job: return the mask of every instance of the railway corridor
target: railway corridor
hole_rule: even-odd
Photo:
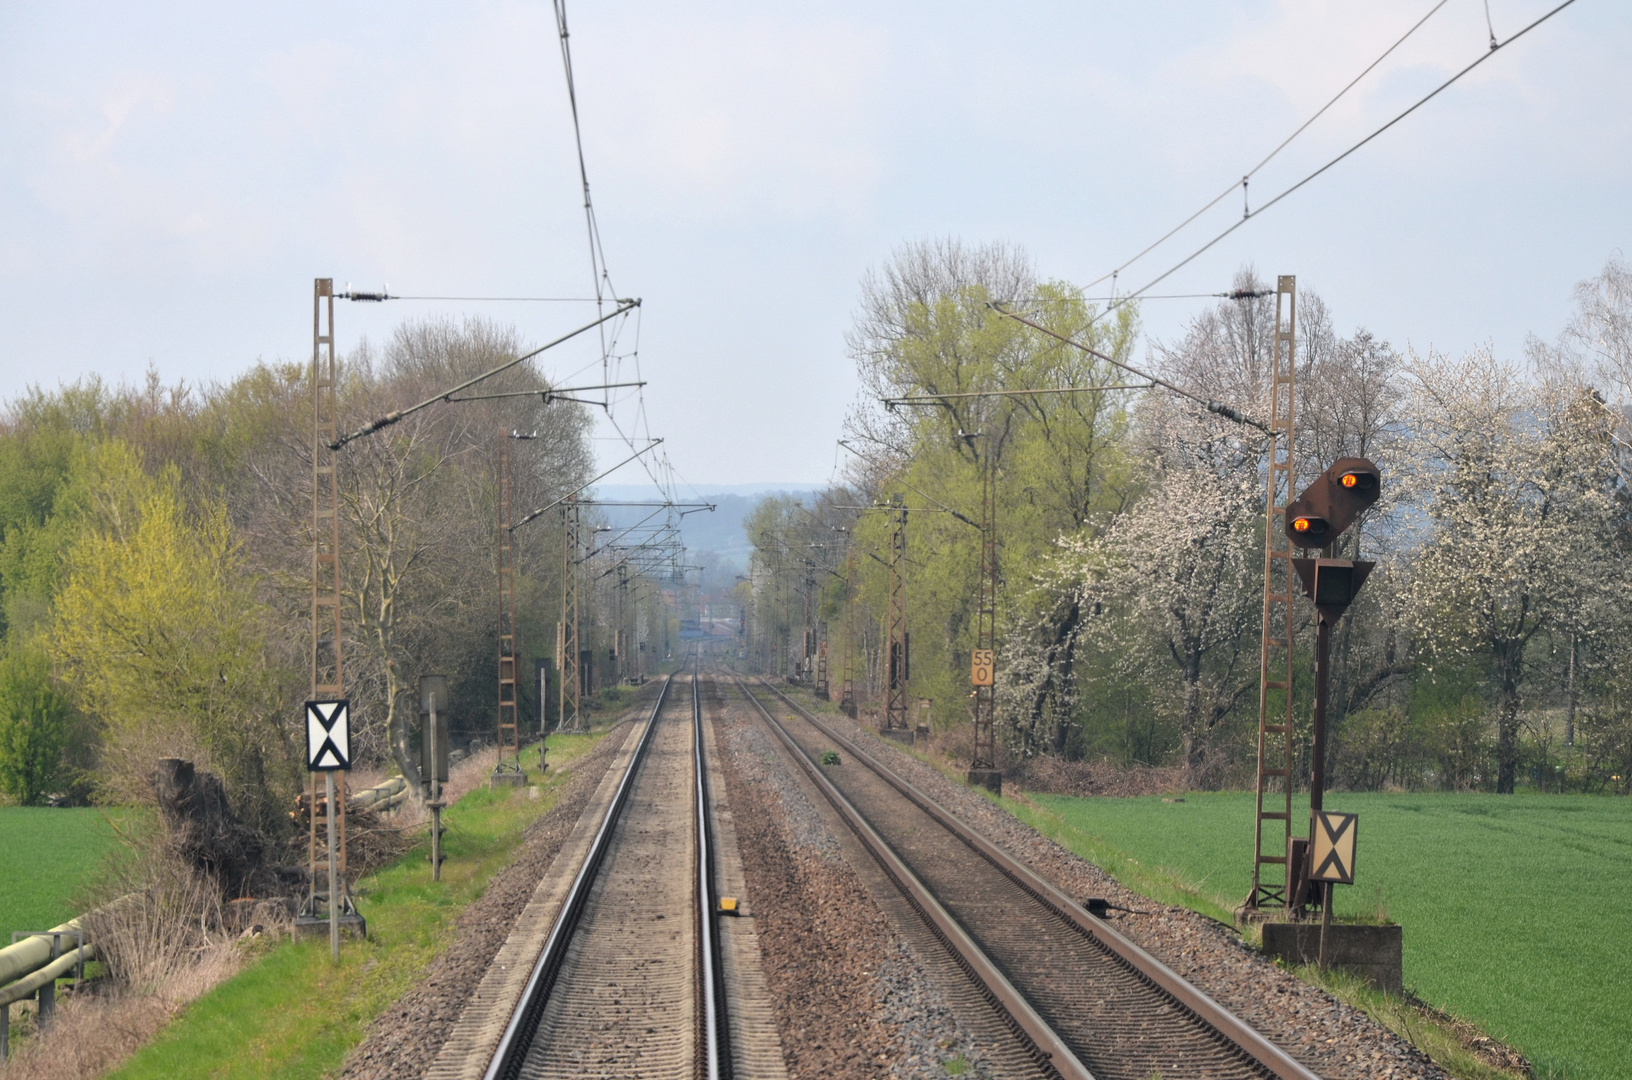
[[[968,827],[917,786],[942,777],[910,774],[918,764],[838,720],[810,712],[766,684],[706,672],[672,677],[587,782],[597,786],[523,912],[425,1071],[399,1057],[391,1074],[453,1080],[565,1077],[804,1080],[950,1076],[1146,1080],[1150,1077],[1445,1080],[1444,1072],[1369,1020],[1239,949],[1220,953],[1191,928],[1179,948],[1228,955],[1233,972],[1274,991],[1242,1014],[1303,1060],[1297,1062],[1113,928],[1066,911],[1076,903]],[[714,913],[721,895],[738,901],[734,917]]]

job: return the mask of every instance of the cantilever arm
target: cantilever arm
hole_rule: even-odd
[[[1030,327],[1065,344],[1199,404],[1208,411],[1241,424],[1254,427],[1270,435],[1274,434],[1270,427],[1247,414],[1228,405],[1193,394],[1168,381],[1146,373],[1041,325],[1031,320],[1007,310],[999,302],[993,301],[987,305],[999,314]]]
[[[639,300],[621,301],[615,310],[532,351],[512,359],[486,372],[408,408],[393,411],[366,424],[355,432],[341,437],[328,445],[331,450],[337,451],[350,442],[397,423],[408,416],[438,402],[452,401],[455,394],[520,364],[613,318],[623,314],[639,305]]]

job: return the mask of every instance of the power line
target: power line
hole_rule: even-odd
[[[603,277],[607,277],[604,254],[592,202],[582,141],[566,14],[565,0],[553,0],[573,127],[576,152],[579,165],[592,267],[592,274],[598,303],[604,298]],[[609,277],[605,286],[610,287]]]
[[[1431,17],[1443,7],[1449,0],[1439,0],[1432,9],[1414,24],[1395,42],[1243,176],[1239,183],[1233,182],[1219,194],[1168,232],[1113,270],[1088,283],[1089,288],[1108,279],[1114,279],[1118,274],[1175,235],[1240,187],[1245,195],[1248,181],[1353,88],[1360,81],[1409,38]],[[1244,207],[1243,220],[1251,216]],[[1493,36],[1492,48],[1496,48]]]
[[[610,278],[587,173],[587,162],[583,147],[566,11],[566,0],[553,0],[564,73],[566,81],[584,201],[584,209],[598,314],[605,299],[616,292]],[[627,432],[612,411],[613,399],[607,394],[602,405],[611,427],[631,450],[635,450],[637,436],[652,439],[642,391],[635,390],[634,423]],[[661,450],[649,460],[637,454],[649,478],[670,498],[674,497],[676,471],[666,452]],[[604,325],[601,330],[602,383],[612,383],[611,362],[625,357],[613,355],[624,324],[620,322],[612,329],[610,342]],[[639,345],[641,330],[641,312],[636,308],[634,333],[635,343],[628,356],[635,365],[635,380],[641,381]]]
[[[1136,298],[1194,260],[1243,225],[1321,175],[1388,130],[1449,87],[1500,50],[1575,2],[1575,0],[1564,1],[1503,41],[1496,43],[1487,51],[1407,108],[1338,155],[1279,193],[1257,209],[1248,213],[1182,260],[1143,286],[1114,303],[1114,307]]]

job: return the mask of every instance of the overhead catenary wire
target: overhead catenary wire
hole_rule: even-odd
[[[602,302],[610,283],[591,195],[585,158],[568,30],[565,0],[554,0],[553,5],[556,20],[579,170],[592,268],[592,275],[597,303]]]
[[[353,289],[348,283],[346,290],[334,294],[336,299],[358,302],[382,302],[395,300],[469,302],[535,302],[558,303],[593,303],[604,302],[605,297],[552,297],[530,296],[475,296],[400,294],[390,294],[388,284],[377,292]],[[619,298],[619,302],[624,302],[624,298]]]
[[[1108,279],[1114,280],[1120,273],[1181,231],[1233,192],[1238,187],[1242,188],[1244,200],[1249,180],[1342,98],[1383,61],[1395,51],[1449,1],[1439,0],[1436,4],[1398,39],[1254,166],[1245,173],[1239,182],[1234,181],[1216,196],[1165,234],[1111,271],[1088,283],[1089,288]],[[1244,204],[1243,220],[1253,216]]]
[[[594,289],[598,306],[607,296],[617,294],[610,275],[589,182],[565,0],[553,0],[553,4],[580,178]],[[633,391],[634,407],[633,423],[627,428],[619,420],[614,406],[628,397],[614,399],[608,392],[602,405],[611,428],[628,447],[635,449],[638,437],[652,438],[643,394],[638,387]],[[613,330],[610,341],[603,327],[601,339],[602,382],[612,383],[611,368],[613,362],[628,359],[634,364],[636,380],[641,380],[640,343],[643,310],[635,311],[634,344],[627,357],[616,353],[621,324]],[[663,450],[649,457],[638,456],[642,467],[655,485],[673,501],[678,471]],[[688,484],[694,494],[700,494],[692,484]]]
[[[933,503],[943,511],[948,513],[956,519],[979,530],[981,526],[971,518],[930,495],[908,482],[903,478],[897,476],[897,481],[910,490]],[[837,444],[864,460],[877,465],[881,464],[875,458],[860,451],[845,439],[839,439]]]
[[[1023,397],[1062,394],[1151,389],[1155,383],[1144,382],[1128,384],[1110,384],[1087,386],[938,393],[880,399],[887,409],[905,405],[940,404],[953,399],[969,399],[993,397]]]
[[[1180,261],[1138,289],[1111,304],[1112,309],[1138,297],[1194,260],[1241,227],[1335,166],[1413,113],[1505,47],[1572,4],[1576,0],[1563,0],[1559,4],[1504,40],[1492,43],[1492,47],[1405,109],[1339,154],[1285,189],[1256,209],[1249,212]]]

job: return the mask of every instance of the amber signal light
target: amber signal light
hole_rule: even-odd
[[[1344,490],[1364,499],[1374,500],[1379,490],[1379,478],[1374,472],[1351,470],[1339,474],[1338,485]]]
[[[1303,541],[1319,541],[1309,546],[1323,546],[1325,534],[1329,531],[1329,523],[1325,518],[1314,515],[1305,514],[1294,516],[1291,521],[1290,528],[1294,538]]]

